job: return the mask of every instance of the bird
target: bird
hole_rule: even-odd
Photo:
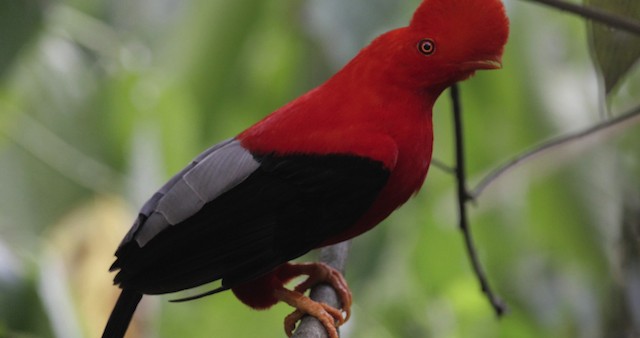
[[[432,157],[433,137],[432,112],[436,99],[451,85],[469,78],[477,71],[501,68],[503,51],[509,36],[509,21],[501,0],[422,0],[408,25],[387,32],[374,39],[340,70],[322,84],[279,108],[242,132],[205,150],[149,198],[115,252],[116,259],[109,271],[116,272],[114,283],[122,290],[105,327],[103,338],[122,338],[142,296],[171,293],[218,281],[220,286],[211,291],[181,300],[189,300],[230,290],[243,303],[255,309],[266,309],[281,301],[296,309],[284,321],[285,331],[290,337],[301,316],[310,315],[320,320],[331,338],[338,338],[338,327],[349,319],[352,297],[342,273],[322,263],[296,263],[290,262],[314,249],[351,239],[373,228],[418,192],[426,177]],[[340,308],[313,301],[304,292],[318,283],[328,283],[336,289],[342,304]],[[308,278],[293,288],[287,288],[286,284],[300,275]]]

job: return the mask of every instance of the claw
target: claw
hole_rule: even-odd
[[[347,322],[351,314],[352,296],[346,281],[341,273],[337,270],[323,263],[306,263],[302,264],[289,264],[290,271],[295,271],[297,275],[308,275],[308,278],[296,286],[293,290],[300,293],[304,293],[317,284],[324,283],[331,285],[336,292],[342,305],[342,310],[346,313],[343,322]]]
[[[327,331],[330,338],[339,338],[337,328],[346,322],[350,317],[351,312],[352,296],[347,285],[346,281],[340,272],[323,263],[309,263],[305,264],[287,264],[281,272],[283,278],[291,278],[301,275],[306,275],[309,277],[299,284],[292,290],[283,288],[275,290],[274,294],[277,299],[286,303],[297,309],[285,318],[284,323],[284,328],[287,335],[291,337],[298,321],[302,319],[305,315],[313,316],[321,322]],[[303,295],[308,290],[319,283],[326,283],[332,286],[336,292],[341,302],[342,311],[327,304],[314,301]]]
[[[337,327],[344,323],[344,320],[340,311],[326,304],[315,302],[309,299],[313,304],[303,312],[299,308],[287,316],[284,321],[285,331],[288,337],[291,337],[298,321],[299,321],[306,315],[311,315],[320,321],[327,331],[330,338],[339,338]]]
[[[284,328],[287,335],[291,337],[298,321],[305,315],[309,315],[314,317],[320,321],[327,331],[330,338],[339,338],[337,327],[343,324],[345,320],[342,315],[341,311],[326,304],[314,301],[298,292],[284,289],[275,290],[275,294],[278,299],[296,308],[296,310],[286,317],[284,321]]]
[[[284,320],[284,330],[288,337],[291,337],[295,329],[297,323],[305,314],[299,310],[295,310],[295,311],[288,315]]]

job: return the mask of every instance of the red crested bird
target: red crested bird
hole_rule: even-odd
[[[123,337],[137,305],[143,295],[170,293],[221,280],[221,286],[205,295],[230,290],[244,303],[255,309],[267,309],[281,300],[296,309],[285,321],[285,331],[290,335],[298,320],[305,314],[319,318],[332,338],[338,337],[336,328],[349,317],[351,295],[340,273],[321,263],[294,264],[288,262],[314,249],[349,239],[374,227],[417,192],[425,178],[431,161],[433,137],[432,108],[437,97],[449,86],[472,76],[476,70],[500,68],[503,49],[508,37],[508,20],[500,0],[423,0],[408,26],[387,32],[374,40],[325,83],[292,101],[238,135],[206,150],[156,192],[143,206],[133,226],[117,249],[111,271],[118,271],[113,282],[123,289],[104,331],[103,338]],[[305,290],[320,282],[327,282],[335,287],[342,301],[342,310],[315,302],[304,295]],[[309,278],[292,290],[283,285],[301,274]]]

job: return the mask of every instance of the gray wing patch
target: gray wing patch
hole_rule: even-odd
[[[234,139],[229,139],[208,149],[197,157],[185,168],[173,177],[147,201],[140,211],[140,215],[123,241],[124,244],[134,238],[141,248],[160,232],[170,226],[180,223],[196,213],[206,204],[237,185],[243,181],[261,165],[253,158],[252,154],[241,146],[240,142]]]

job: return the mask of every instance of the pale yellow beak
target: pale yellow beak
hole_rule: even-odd
[[[472,61],[462,63],[462,68],[466,70],[485,70],[498,69],[502,68],[502,63],[500,58],[496,58],[492,59],[488,59],[484,60]]]

